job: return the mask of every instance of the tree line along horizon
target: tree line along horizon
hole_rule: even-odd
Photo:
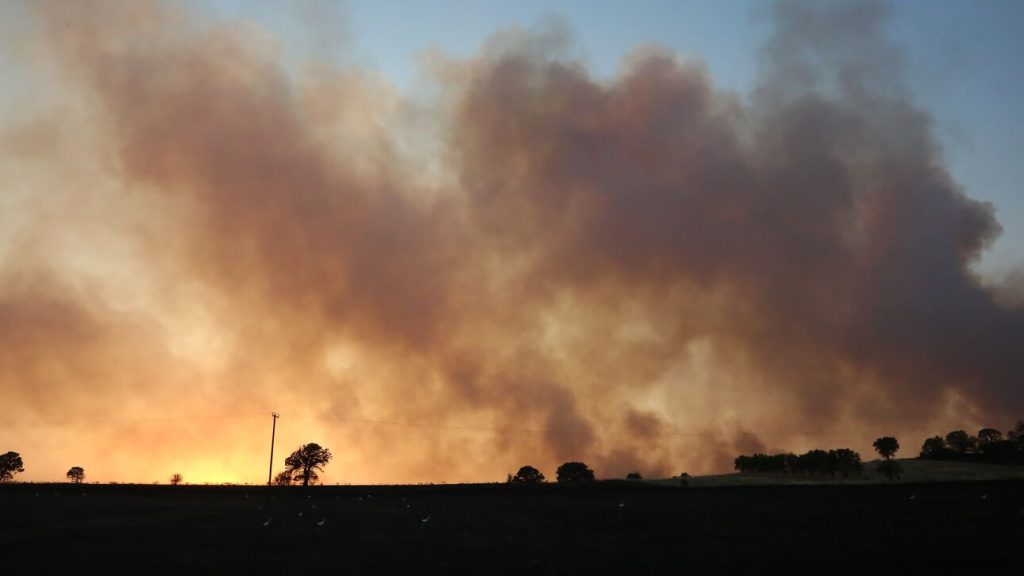
[[[942,436],[932,436],[923,442],[918,459],[975,462],[994,464],[1024,464],[1024,420],[1020,420],[1006,435],[994,428],[982,428],[975,436],[959,429]],[[864,473],[861,455],[848,447],[826,450],[814,449],[802,454],[788,453],[740,455],[734,459],[734,469],[741,473],[783,473],[800,475],[845,476]],[[308,485],[319,482],[319,474],[333,457],[331,451],[314,442],[300,446],[285,459],[285,467],[270,483],[277,486]],[[884,436],[876,439],[872,445],[881,458],[875,470],[890,479],[899,478],[903,468],[893,458],[900,448],[896,437]],[[559,483],[589,482],[597,480],[594,471],[583,462],[571,461],[558,466],[555,479]],[[12,482],[15,475],[24,471],[24,461],[19,453],[10,451],[0,455],[0,483]],[[507,474],[506,482],[512,484],[534,484],[547,482],[545,475],[533,466],[524,465],[514,474]],[[83,466],[72,466],[66,474],[67,481],[78,484],[84,482],[86,474]],[[169,480],[170,485],[179,485],[185,480],[181,473],[173,473]],[[643,480],[642,473],[634,471],[626,475],[626,480]],[[686,486],[690,475],[683,473],[674,477]]]

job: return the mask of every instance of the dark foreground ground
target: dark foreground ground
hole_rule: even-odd
[[[768,568],[782,568],[785,574],[874,572],[945,573],[1020,572],[1024,531],[1024,481],[918,485],[671,488],[617,482],[575,487],[549,485],[533,487],[499,485],[281,488],[243,487],[13,484],[0,486],[0,545],[3,573],[137,573],[430,574],[608,574],[765,573]]]

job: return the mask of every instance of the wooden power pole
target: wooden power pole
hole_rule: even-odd
[[[272,413],[273,420],[272,433],[271,447],[270,456],[270,465],[268,473],[268,486],[272,484],[273,456],[275,438],[276,432],[276,422],[280,415],[276,413]]]

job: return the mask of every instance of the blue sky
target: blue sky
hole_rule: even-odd
[[[380,71],[399,87],[412,88],[421,74],[420,57],[431,48],[453,56],[471,56],[495,32],[512,26],[535,27],[556,18],[567,26],[573,38],[573,49],[598,77],[614,75],[623,56],[640,44],[658,43],[686,56],[704,61],[718,87],[746,94],[755,83],[758,50],[770,32],[765,17],[769,1],[651,0],[635,2],[446,0],[297,3],[238,0],[216,0],[211,7],[225,18],[245,17],[278,36],[294,55],[316,50],[318,55]],[[1024,264],[1024,116],[1021,112],[1024,90],[1024,2],[989,0],[904,0],[890,4],[889,34],[905,53],[906,80],[919,105],[930,112],[950,170],[969,196],[993,203],[1005,232],[981,264],[983,272],[998,276]],[[315,20],[317,33],[310,36],[310,22]]]

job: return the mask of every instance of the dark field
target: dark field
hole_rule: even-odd
[[[4,573],[83,573],[136,570],[142,573],[268,573],[383,574],[643,574],[732,573],[781,567],[788,574],[874,571],[924,573],[1020,568],[1021,536],[1024,532],[1024,481],[912,485],[749,487],[683,489],[614,482],[579,487],[548,485],[536,487],[498,485],[282,488],[245,487],[11,484],[0,486],[0,542],[4,551]]]

